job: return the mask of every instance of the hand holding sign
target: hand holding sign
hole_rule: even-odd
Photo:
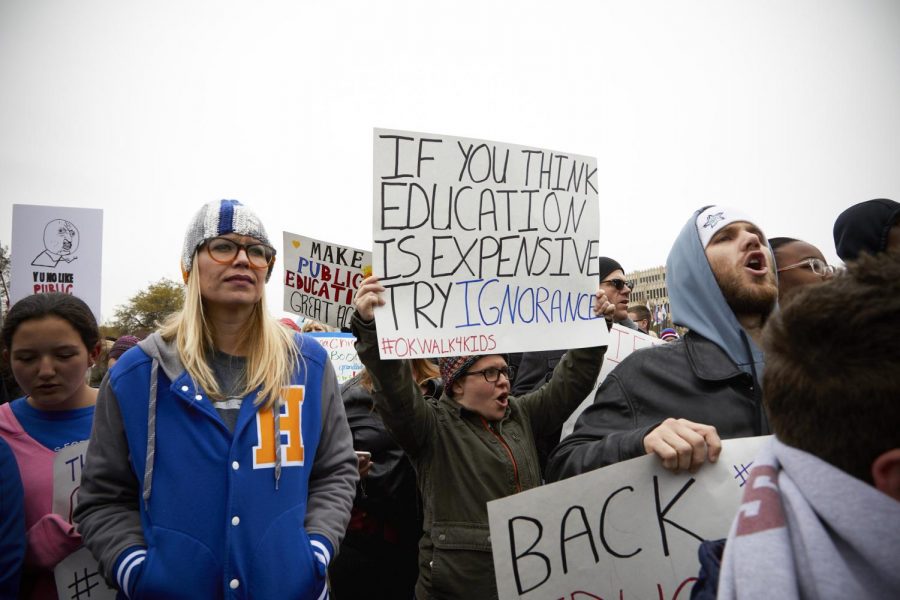
[[[682,471],[696,472],[707,459],[711,463],[715,463],[721,451],[721,441],[714,426],[696,423],[685,419],[668,418],[644,437],[643,444],[647,454],[656,454],[662,461],[663,467],[675,473]]]
[[[385,288],[379,281],[379,277],[372,275],[363,280],[357,291],[355,302],[356,310],[363,320],[369,322],[374,319],[374,310],[376,306],[383,306],[385,302],[381,295]]]
[[[608,298],[599,287],[598,290],[595,294],[595,300],[593,308],[596,316],[601,317],[612,320],[615,310],[615,305],[609,302]]]

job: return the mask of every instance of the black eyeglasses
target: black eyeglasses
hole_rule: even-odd
[[[222,264],[227,264],[232,262],[243,248],[251,267],[257,269],[263,269],[268,267],[273,263],[276,253],[274,248],[262,243],[242,244],[228,238],[218,237],[209,239],[205,244],[209,256],[216,262]]]
[[[613,278],[615,279],[605,280],[600,282],[601,284],[608,283],[612,285],[617,291],[621,291],[625,286],[629,287],[630,289],[634,289],[635,285],[634,281],[629,281],[617,278]]]
[[[481,374],[487,383],[495,383],[498,381],[501,374],[506,377],[508,381],[513,377],[515,372],[514,368],[507,366],[499,368],[493,367],[489,367],[479,371],[469,371],[462,376]]]

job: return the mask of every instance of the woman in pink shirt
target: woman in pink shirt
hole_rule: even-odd
[[[87,386],[85,375],[100,352],[98,327],[92,312],[82,300],[70,295],[56,293],[29,296],[16,303],[7,315],[2,328],[3,359],[9,361],[14,377],[26,396],[0,406],[0,435],[12,449],[18,463],[24,489],[27,546],[20,598],[57,599],[53,568],[81,545],[81,538],[71,521],[71,507],[63,515],[53,513],[54,483],[54,460],[58,451],[67,446],[89,439],[97,390]]]

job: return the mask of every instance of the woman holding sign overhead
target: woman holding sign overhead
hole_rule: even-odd
[[[351,325],[357,340],[357,350],[372,379],[376,405],[387,427],[414,463],[424,507],[424,533],[419,546],[419,576],[416,588],[416,598],[493,598],[497,595],[490,541],[486,503],[542,484],[534,439],[557,429],[592,390],[600,369],[606,347],[575,349],[567,353],[549,381],[535,391],[516,398],[510,395],[509,370],[505,354],[442,357],[439,363],[445,391],[439,399],[427,402],[413,377],[408,361],[379,359],[374,310],[385,303],[381,296],[385,289],[374,275],[364,280],[358,290]],[[615,308],[599,290],[595,295],[594,314],[610,315]]]
[[[267,313],[263,288],[273,269],[276,254],[258,217],[236,200],[205,204],[192,220],[186,234],[181,260],[186,286],[184,309],[116,362],[101,386],[95,422],[82,479],[76,518],[89,548],[99,560],[103,574],[130,598],[291,598],[314,599],[327,597],[325,571],[344,534],[357,482],[357,461],[333,369],[322,346],[281,325]]]
[[[58,462],[66,451],[73,452],[70,460],[81,456],[75,446],[89,439],[98,390],[88,387],[84,376],[100,353],[98,326],[90,309],[81,299],[62,293],[31,295],[18,301],[7,314],[2,328],[3,354],[25,396],[0,406],[0,437],[6,440],[16,457],[24,491],[25,526],[27,543],[20,598],[57,599],[53,568],[81,546],[81,538],[72,523],[70,494],[78,487],[77,479],[56,477],[58,473],[77,472]]]

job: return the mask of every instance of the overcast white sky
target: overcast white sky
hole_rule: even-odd
[[[785,235],[810,241],[836,262],[831,232],[835,217],[847,206],[875,197],[900,198],[900,6],[896,0],[588,1],[245,2],[185,0],[165,2],[4,0],[0,2],[0,243],[10,244],[13,203],[92,207],[104,209],[103,316],[110,319],[116,306],[161,276],[179,280],[179,254],[186,223],[203,202],[220,198],[239,198],[259,213],[275,241],[282,230],[371,249],[373,126],[497,140],[598,157],[601,225],[600,252],[618,258],[628,270],[662,265],[676,234],[693,210],[709,202],[738,206],[756,218],[769,236]],[[281,315],[280,277],[274,276],[268,290],[272,311]]]

